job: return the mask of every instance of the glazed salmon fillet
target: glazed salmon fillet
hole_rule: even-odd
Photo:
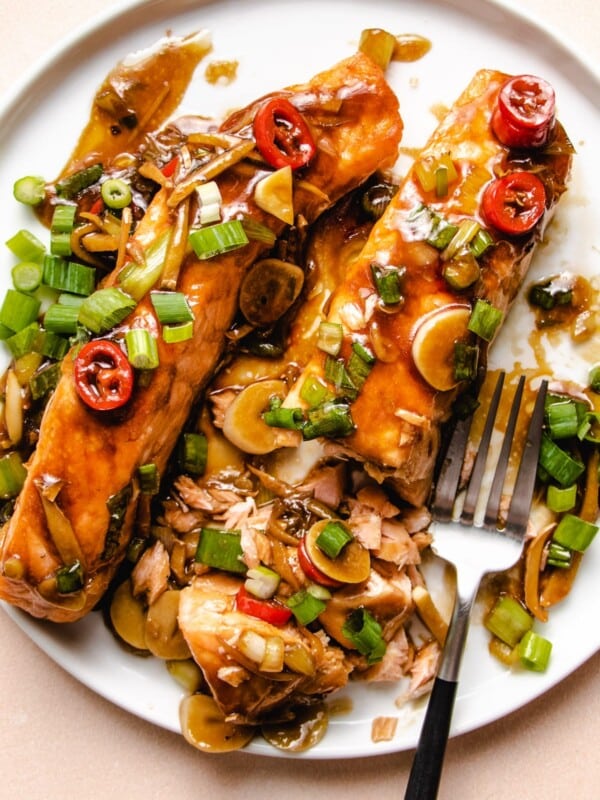
[[[327,446],[327,453],[358,458],[377,481],[389,480],[402,498],[417,506],[427,500],[440,441],[440,429],[459,393],[469,387],[469,381],[454,380],[451,361],[455,342],[459,337],[466,345],[479,350],[479,373],[484,365],[487,344],[464,328],[478,299],[493,307],[503,319],[522,283],[533,254],[568,180],[572,150],[560,122],[555,123],[552,148],[514,151],[501,143],[492,132],[491,120],[500,89],[511,77],[498,71],[483,70],[478,72],[421,151],[380,220],[376,223],[360,255],[349,262],[327,312],[326,321],[340,327],[343,343],[333,360],[347,369],[356,347],[371,362],[363,372],[364,383],[352,394],[343,396],[348,372],[331,373],[332,356],[316,347],[286,399],[285,406],[308,408],[304,393],[307,383],[318,384],[348,403],[353,426]],[[545,204],[541,218],[530,231],[516,236],[505,235],[484,220],[481,208],[482,191],[497,177],[514,170],[536,173],[543,185]],[[434,239],[448,225],[471,236],[483,228],[487,241],[485,252],[469,263],[476,271],[476,279],[448,281],[443,274],[452,258]],[[417,168],[435,164],[454,171],[441,192],[421,182]],[[388,304],[380,296],[375,275],[385,278],[392,271],[398,276],[399,298]]]
[[[226,333],[236,314],[240,283],[247,269],[268,247],[252,239],[244,248],[202,261],[188,249],[179,274],[177,290],[185,294],[195,319],[192,339],[167,346],[161,339],[159,324],[148,294],[110,336],[121,337],[127,329],[141,327],[157,334],[160,363],[147,383],[134,386],[133,396],[124,409],[106,414],[90,410],[76,393],[71,354],[64,359],[59,383],[46,407],[41,424],[37,446],[27,466],[27,479],[0,537],[0,597],[37,616],[59,622],[75,621],[93,608],[104,593],[124,555],[134,527],[139,488],[136,476],[139,465],[155,463],[161,475],[195,401],[213,372],[223,350]],[[302,112],[316,143],[316,154],[294,187],[294,213],[311,222],[342,195],[356,187],[381,166],[395,161],[402,130],[397,101],[378,66],[359,53],[302,85],[280,92]],[[230,167],[216,178],[222,197],[222,219],[244,214],[280,236],[286,225],[254,205],[253,186],[272,171],[256,158]],[[148,249],[169,229],[178,211],[177,186],[166,185],[158,191],[130,240],[133,249]],[[250,140],[257,102],[225,121],[219,132]],[[63,595],[56,588],[56,572],[78,561],[84,573],[83,589]],[[178,125],[183,139],[195,125],[186,117]],[[106,286],[119,284],[119,275],[113,273],[106,281]]]

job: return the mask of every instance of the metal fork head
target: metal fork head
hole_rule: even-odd
[[[508,512],[504,523],[499,522],[500,504],[513,444],[525,383],[524,375],[520,377],[513,399],[482,521],[475,521],[475,514],[478,507],[494,430],[506,375],[502,372],[499,376],[493,393],[460,515],[455,517],[455,502],[459,493],[462,469],[473,418],[461,420],[456,425],[440,470],[432,506],[433,519],[443,522],[458,521],[464,524],[499,531],[506,535],[521,541],[526,531],[535,483],[537,464],[542,435],[542,429],[547,382],[543,381],[538,391],[519,465]]]

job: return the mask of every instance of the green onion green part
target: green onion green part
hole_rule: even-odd
[[[477,299],[468,324],[468,330],[474,333],[481,338],[488,342],[492,340],[503,318],[503,312],[486,301]]]
[[[323,553],[331,559],[337,558],[348,543],[352,541],[354,537],[342,523],[335,521],[329,521],[316,538],[316,544]]]
[[[485,624],[490,632],[511,647],[516,646],[526,632],[530,630],[533,624],[533,618],[517,600],[507,595],[499,598],[485,620]]]
[[[21,292],[30,293],[35,291],[40,285],[42,281],[43,271],[42,265],[38,262],[30,261],[23,261],[14,266],[11,271],[11,275],[14,288]]]
[[[22,489],[27,475],[27,471],[18,453],[12,452],[8,454],[0,457],[0,498],[5,499],[10,499],[16,497]]]
[[[206,466],[208,443],[206,436],[201,433],[187,432],[180,438],[179,449],[179,464],[182,471],[192,475],[201,475],[204,473]]]
[[[227,531],[209,528],[202,528],[195,556],[195,560],[208,566],[229,572],[246,574],[246,566],[243,561],[243,553],[241,545],[241,535],[239,531]]]
[[[321,436],[335,438],[347,436],[354,430],[354,424],[348,404],[335,401],[327,401],[320,405],[307,411],[307,419],[301,431],[305,440],[310,440]]]
[[[168,291],[151,291],[150,298],[158,319],[161,324],[177,324],[192,321],[194,318],[186,296],[182,292]]]
[[[83,301],[79,310],[78,319],[79,323],[94,333],[99,334],[110,330],[126,318],[136,307],[136,301],[116,287],[106,287],[97,290]]]
[[[77,306],[68,305],[58,302],[49,306],[44,316],[44,327],[49,331],[58,334],[70,336],[76,333],[78,324],[79,310]]]
[[[123,209],[131,203],[132,199],[132,192],[128,183],[122,179],[116,178],[110,178],[102,183],[101,190],[102,199],[107,207],[111,209]]]
[[[144,328],[131,328],[125,334],[125,341],[128,359],[130,363],[135,369],[146,370],[156,369],[159,364],[159,359],[157,339],[151,332]]]
[[[532,631],[528,631],[521,640],[518,646],[518,651],[521,662],[527,669],[539,672],[545,671],[548,665],[552,648],[552,643],[547,639]]]
[[[342,628],[342,633],[357,649],[360,653],[366,656],[369,664],[376,663],[382,659],[385,654],[387,647],[383,638],[381,626],[368,610],[360,608],[353,611],[346,620]]]
[[[341,324],[337,323],[322,321],[319,326],[317,336],[317,345],[319,349],[333,356],[339,355],[343,340],[343,329]]]
[[[309,407],[313,408],[329,400],[330,401],[334,399],[334,396],[322,379],[315,375],[308,375],[300,388],[300,397]]]
[[[152,462],[138,466],[138,475],[140,491],[146,495],[155,495],[158,493],[160,486],[160,476],[159,471],[155,463]]]
[[[232,251],[249,243],[241,220],[229,220],[225,222],[194,230],[189,235],[189,241],[197,257],[203,260]]]
[[[0,311],[0,322],[9,329],[14,332],[18,332],[32,323],[37,320],[41,305],[40,300],[33,296],[19,291],[15,289],[8,289],[4,298]]]
[[[44,200],[45,196],[45,181],[43,177],[37,176],[25,176],[15,181],[13,188],[13,196],[19,202],[31,206],[36,206]]]
[[[9,239],[6,241],[6,245],[16,257],[22,261],[41,261],[46,251],[44,244],[32,233],[25,229],[21,229]]]
[[[52,254],[44,256],[43,263],[43,283],[51,288],[71,294],[83,296],[88,296],[94,291],[96,283],[96,272],[95,268],[67,260],[60,256]]]
[[[585,465],[581,462],[573,458],[564,450],[551,439],[548,435],[543,433],[542,438],[539,456],[539,465],[543,471],[558,483],[562,487],[566,487],[575,483],[585,470]]]
[[[73,564],[59,568],[55,573],[57,591],[62,594],[66,594],[76,592],[83,588],[84,582],[83,570],[79,561],[75,561]]]
[[[170,235],[170,231],[166,231],[155,240],[144,252],[144,262],[140,264],[132,262],[124,266],[119,274],[118,281],[120,287],[129,295],[139,302],[144,296],[158,281],[162,273]]]
[[[575,507],[577,496],[577,484],[566,487],[558,487],[550,483],[547,488],[546,503],[549,510],[558,513],[563,513],[570,510]]]
[[[286,604],[300,625],[307,625],[314,621],[326,609],[326,601],[316,597],[307,590],[303,588],[287,599]]]
[[[191,339],[193,337],[194,325],[193,321],[189,321],[178,325],[167,325],[163,326],[162,331],[163,340],[168,344],[172,344],[177,343]]]
[[[397,304],[403,300],[402,290],[403,286],[403,281],[406,270],[404,267],[386,266],[385,267],[372,263],[371,266],[371,273],[376,290],[382,302],[386,305],[393,305]]]
[[[570,568],[572,561],[572,550],[561,545],[551,540],[548,550],[547,559],[546,561],[547,565],[558,568]]]
[[[59,197],[67,199],[71,199],[82,190],[92,185],[98,181],[103,173],[103,166],[98,163],[82,169],[56,183],[56,192]]]
[[[578,552],[582,552],[586,550],[592,542],[598,531],[598,526],[586,521],[575,515],[567,513],[560,520],[553,534],[553,541],[565,547]]]

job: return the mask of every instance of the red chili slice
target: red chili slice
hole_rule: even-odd
[[[502,232],[511,235],[517,236],[528,232],[535,226],[544,214],[546,202],[546,194],[544,184],[535,174],[523,171],[515,171],[493,181],[485,189],[482,199],[482,213],[487,223]]]
[[[287,623],[292,615],[291,610],[285,606],[274,601],[263,600],[255,597],[248,592],[243,584],[238,591],[236,597],[236,606],[239,611],[258,618],[269,623],[277,626],[281,626]]]
[[[326,575],[313,564],[307,552],[304,538],[302,538],[299,543],[297,550],[299,564],[308,579],[313,582],[329,588],[337,588],[343,586],[344,584]]]
[[[523,148],[541,147],[546,143],[555,117],[555,93],[553,88],[546,80],[530,75],[521,75],[511,79],[504,84],[498,96],[498,104],[492,119],[492,127],[498,139],[504,144],[510,147]]]
[[[80,397],[91,409],[99,411],[108,411],[119,408],[127,403],[132,393],[133,385],[133,369],[123,351],[115,342],[106,339],[90,341],[82,347],[75,359],[74,366],[75,387]]]
[[[282,168],[288,166],[295,170],[305,166],[311,161],[317,150],[308,126],[302,114],[285,97],[276,97],[266,101],[257,111],[253,125],[253,130],[258,150],[266,161],[275,168]]]

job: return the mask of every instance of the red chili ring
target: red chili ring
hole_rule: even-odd
[[[485,188],[482,199],[482,213],[487,223],[504,233],[515,236],[524,234],[532,230],[542,217],[546,206],[546,191],[543,183],[537,175],[524,171],[515,171],[493,181]]]
[[[505,146],[523,148],[541,147],[546,143],[555,118],[555,95],[553,87],[546,80],[530,75],[520,75],[508,80],[500,90],[497,107],[492,117],[492,127],[497,137]]]
[[[274,97],[264,102],[257,111],[253,125],[253,131],[257,147],[262,156],[272,167],[279,168],[290,166],[293,170],[306,166],[316,154],[316,147],[308,125],[302,114],[284,97]]]
[[[86,405],[95,411],[107,411],[119,408],[126,404],[131,396],[133,388],[133,369],[122,349],[113,341],[106,339],[89,341],[81,348],[74,361],[74,375],[76,391]]]

